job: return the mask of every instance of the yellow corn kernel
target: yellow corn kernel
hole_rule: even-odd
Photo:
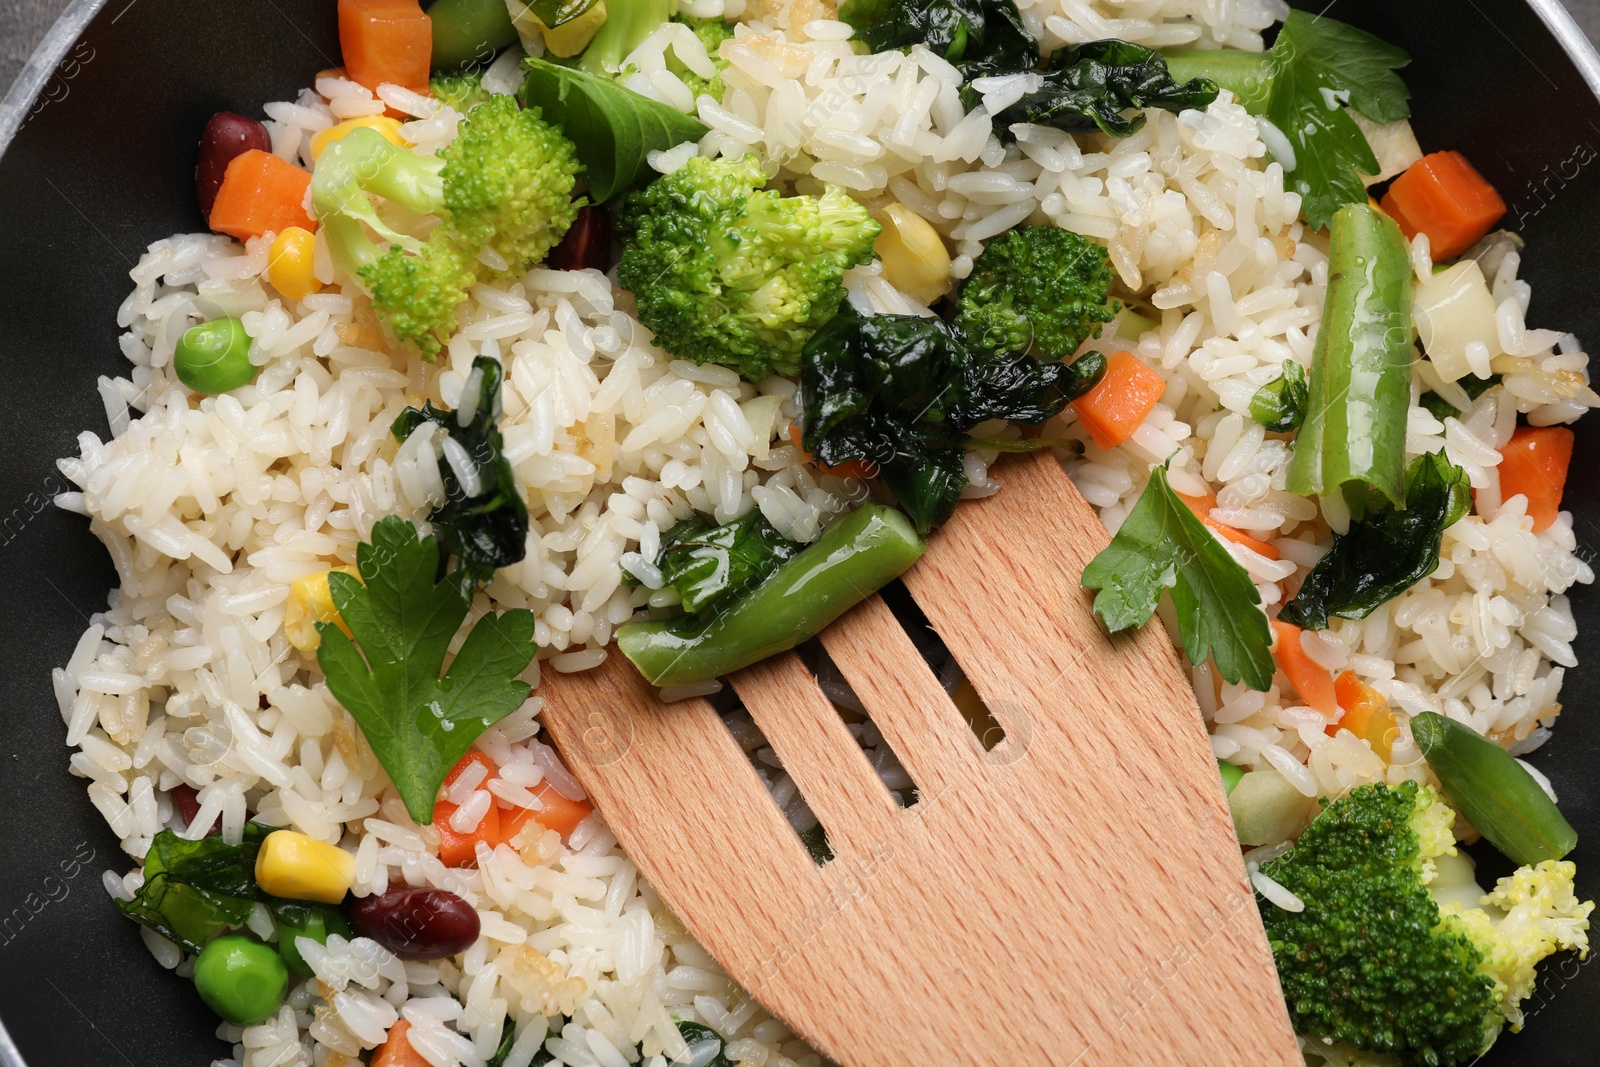
[[[296,226],[289,226],[277,235],[269,250],[268,263],[268,277],[273,287],[285,298],[297,302],[322,288],[314,275],[313,268],[315,238],[311,232]]]
[[[552,29],[539,23],[538,27],[544,38],[547,51],[556,57],[565,58],[577,55],[587,47],[607,18],[606,0],[596,0],[582,14]]]
[[[400,124],[398,120],[382,115],[369,115],[348,119],[314,134],[310,141],[310,151],[313,163],[328,146],[358,128],[371,128],[376,130],[390,142],[400,147],[409,147],[409,143],[400,132]]]
[[[291,830],[275,830],[264,839],[259,850],[255,868],[255,878],[259,888],[270,895],[285,898],[339,904],[350,889],[355,871],[355,856],[339,848]]]
[[[334,623],[348,636],[350,632],[333,604],[328,576],[333,570],[359,578],[357,567],[347,565],[304,575],[290,583],[283,624],[285,635],[294,647],[303,652],[315,652],[320,644],[321,636],[316,627],[317,622]]]
[[[883,229],[874,244],[874,251],[882,262],[884,277],[893,286],[924,305],[929,305],[952,288],[951,259],[941,237],[931,224],[902,204],[893,202],[882,208],[880,220]]]

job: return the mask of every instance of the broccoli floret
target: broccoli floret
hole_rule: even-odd
[[[623,60],[653,32],[669,20],[673,6],[669,0],[606,0],[606,19],[575,63],[577,68],[591,74],[615,78],[622,72]]]
[[[486,103],[492,95],[482,87],[482,70],[473,70],[458,74],[435,74],[431,80],[430,87],[433,96],[440,102],[463,114],[480,104]]]
[[[697,100],[700,95],[706,95],[721,103],[725,90],[722,74],[729,62],[719,56],[720,43],[734,36],[732,27],[721,18],[702,19],[685,16],[675,16],[674,20],[689,26],[704,47],[717,72],[709,79],[703,78],[688,69],[669,51],[667,57],[667,67],[685,83]]]
[[[1040,354],[1054,360],[1070,355],[1086,338],[1099,336],[1101,323],[1112,321],[1117,309],[1106,302],[1112,278],[1107,251],[1078,233],[1052,226],[1016,228],[992,240],[976,260],[959,296],[955,324],[971,342],[999,355],[1026,352],[1036,343]]]
[[[1520,1001],[1532,991],[1535,965],[1554,951],[1575,948],[1586,954],[1589,902],[1579,902],[1573,892],[1574,864],[1550,861],[1516,871],[1487,896],[1461,882],[1471,883],[1471,862],[1457,855],[1452,832],[1455,815],[1432,788],[1407,781],[1393,788],[1379,782],[1358,787],[1325,807],[1288,854],[1264,866],[1261,871],[1300,898],[1305,908],[1293,912],[1261,900],[1264,921],[1293,1025],[1312,1042],[1337,1041],[1363,1051],[1395,1056],[1402,1065],[1448,1065],[1469,1062],[1488,1048],[1506,1022],[1521,1027]],[[1452,873],[1441,880],[1440,866]]]
[[[573,145],[541,117],[538,108],[520,110],[512,96],[496,96],[477,107],[462,122],[456,140],[433,158],[396,146],[373,129],[357,129],[330,145],[318,160],[312,182],[312,207],[320,220],[334,265],[358,281],[395,337],[432,357],[455,330],[455,307],[478,278],[515,276],[543,258],[564,236],[582,203],[570,197],[579,167]]]
[[[805,342],[836,313],[844,294],[841,278],[847,269],[871,259],[873,242],[881,229],[864,207],[839,190],[829,186],[821,197],[791,196],[761,190],[768,178],[757,157],[735,160],[691,158],[684,166],[626,199],[618,221],[625,240],[617,278],[636,298],[639,319],[654,332],[657,344],[683,359],[727,365],[754,382],[773,373],[795,375]]]

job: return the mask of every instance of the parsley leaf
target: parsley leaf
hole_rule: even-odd
[[[1208,654],[1214,656],[1220,676],[1231,683],[1243,680],[1254,689],[1266,690],[1272,681],[1271,631],[1256,589],[1248,574],[1170,487],[1163,466],[1153,469],[1147,486],[1108,547],[1098,554],[1084,571],[1080,585],[1098,591],[1093,607],[1112,634],[1144,624],[1154,613],[1162,591],[1171,588],[1183,650],[1191,663],[1202,663]]]
[[[1297,429],[1303,421],[1309,397],[1309,383],[1304,367],[1296,361],[1290,360],[1284,362],[1280,376],[1261,387],[1250,400],[1248,410],[1252,419],[1271,431],[1286,432]]]
[[[357,554],[361,580],[334,571],[329,577],[332,600],[355,642],[336,625],[319,623],[318,659],[334,697],[353,715],[412,816],[420,825],[431,821],[435,796],[444,778],[483,730],[522,705],[531,687],[516,677],[534,659],[534,617],[527,609],[484,615],[473,627],[443,677],[439,677],[451,642],[469,612],[468,584],[451,575],[437,581],[441,551],[434,537],[419,538],[410,521],[391,515],[375,525],[371,542],[360,545]]]
[[[1345,535],[1335,535],[1330,551],[1313,567],[1294,599],[1282,609],[1278,617],[1306,629],[1325,629],[1330,616],[1359,620],[1431,573],[1437,568],[1442,532],[1469,512],[1472,504],[1467,473],[1439,452],[1415,457],[1407,470],[1404,509],[1382,502],[1362,520],[1352,522]]]

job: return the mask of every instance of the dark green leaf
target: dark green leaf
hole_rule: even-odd
[[[1100,132],[1119,137],[1131,135],[1143,126],[1145,116],[1124,114],[1132,110],[1153,107],[1176,113],[1188,109],[1204,110],[1217,97],[1217,85],[1203,78],[1180,84],[1173,80],[1161,53],[1126,41],[1104,40],[1063,48],[1051,56],[1042,75],[1042,85],[996,115],[993,124],[1002,137],[1009,137],[1010,126],[1017,123],[1044,125],[1074,133]],[[970,85],[963,94],[969,108],[978,101]]]
[[[1448,417],[1459,417],[1464,413],[1437,393],[1430,390],[1420,395],[1419,404],[1441,422]],[[1470,400],[1476,400],[1491,387],[1500,383],[1501,377],[1497,374],[1491,374],[1487,379],[1469,375],[1457,380],[1455,384],[1461,387]]]
[[[1410,57],[1404,50],[1345,23],[1296,10],[1288,15],[1271,52],[1274,63],[1291,63],[1305,71],[1319,85],[1348,95],[1348,104],[1374,122],[1385,123],[1409,117],[1409,90],[1395,69],[1409,65]]]
[[[473,627],[444,676],[440,677],[449,645],[467,615],[469,603],[458,580],[436,580],[441,555],[434,537],[419,539],[410,521],[391,515],[374,526],[372,541],[357,548],[361,580],[334,571],[329,578],[333,603],[355,640],[336,626],[320,622],[319,662],[333,695],[353,715],[416,822],[430,823],[436,794],[445,776],[483,730],[522,705],[531,688],[516,677],[534,658],[533,615],[524,609],[483,616]]]
[[[496,359],[478,356],[464,387],[460,405],[473,411],[466,426],[459,425],[458,411],[437,408],[428,400],[421,409],[407,407],[393,423],[392,432],[402,442],[427,420],[463,447],[482,485],[478,494],[469,496],[449,462],[439,463],[447,501],[430,512],[429,521],[445,553],[445,561],[452,557],[458,559],[457,574],[465,584],[462,592],[470,598],[473,584],[491,580],[496,569],[524,559],[528,530],[528,515],[511,467],[503,454],[503,441],[500,429],[502,371]]]
[[[254,868],[260,843],[273,828],[247,822],[240,845],[227,845],[220,835],[211,835],[194,842],[165,829],[156,835],[144,861],[145,882],[132,901],[115,901],[119,911],[192,953],[198,953],[208,941],[222,932],[242,927],[256,903],[268,899],[255,883]]]
[[[967,78],[1031,70],[1039,60],[1038,44],[1023,22],[1014,0],[844,0],[838,18],[854,26],[857,37],[874,52],[907,48],[919,43],[958,67]]]
[[[662,573],[663,585],[678,590],[684,611],[691,613],[709,610],[740,597],[767,579],[783,563],[797,555],[804,546],[779,534],[756,508],[741,518],[718,527],[698,514],[675,525],[664,535],[655,563]]]
[[[681,1035],[690,1046],[695,1054],[695,1062],[701,1062],[698,1047],[704,1043],[717,1042],[718,1050],[711,1058],[703,1061],[703,1067],[733,1067],[725,1052],[725,1046],[720,1036],[710,1028],[702,1024],[685,1020],[677,1020],[677,1027]]]
[[[1112,633],[1143,625],[1153,615],[1163,590],[1171,589],[1182,646],[1191,664],[1203,663],[1208,654],[1214,657],[1219,674],[1231,684],[1242,680],[1257,691],[1269,688],[1274,670],[1270,649],[1272,633],[1251,577],[1168,485],[1164,466],[1151,471],[1150,481],[1107,548],[1093,559],[1082,575],[1082,587],[1099,590],[1093,607]]]
[[[825,829],[820,822],[799,835],[802,842],[805,846],[816,864],[823,865],[835,858],[835,853],[829,840]]]
[[[612,80],[531,57],[523,61],[527,72],[521,95],[524,105],[541,107],[544,118],[560,127],[576,148],[591,202],[604,203],[654,173],[647,162],[648,153],[702,138],[709,129],[697,119],[667,105],[634,93]]]
[[[1295,360],[1284,361],[1280,376],[1260,388],[1250,401],[1249,412],[1252,418],[1270,431],[1287,432],[1298,428],[1304,418],[1309,392],[1308,380],[1303,366]]]
[[[1329,552],[1314,566],[1294,599],[1282,609],[1279,618],[1309,630],[1325,629],[1331,616],[1358,620],[1436,570],[1442,532],[1469,512],[1472,504],[1467,474],[1439,452],[1416,457],[1409,466],[1406,477],[1405,508],[1400,510],[1385,502],[1359,521],[1353,521],[1345,535],[1335,535]]]

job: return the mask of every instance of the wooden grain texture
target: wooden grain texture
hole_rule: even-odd
[[[801,661],[790,653],[738,673],[731,682],[829,833],[837,857],[820,868],[812,861],[713,709],[700,699],[664,706],[619,654],[595,671],[548,681],[544,719],[554,739],[647,880],[732,976],[790,1027],[843,1067],[1070,1064],[1301,1065],[1204,729],[1175,651],[1158,626],[1114,641],[1103,633],[1077,580],[1107,535],[1053,458],[1046,454],[1001,467],[1002,493],[961,507],[904,581],[1007,735],[986,752],[884,602],[875,596],[830,627],[822,642],[918,785],[919,801],[902,810],[882,785]]]

